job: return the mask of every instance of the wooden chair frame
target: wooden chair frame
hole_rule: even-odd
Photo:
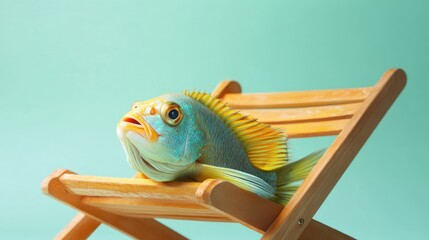
[[[389,69],[375,86],[366,88],[259,94],[241,94],[241,86],[236,81],[222,81],[211,94],[225,100],[231,107],[258,118],[263,122],[269,123],[286,130],[289,138],[338,135],[286,206],[282,206],[239,188],[225,181],[209,179],[201,183],[195,182],[179,182],[157,183],[147,179],[135,178],[118,178],[82,176],[67,170],[57,170],[44,180],[41,187],[44,193],[76,209],[80,212],[67,227],[57,235],[55,239],[86,239],[102,222],[134,238],[141,239],[187,239],[152,218],[167,218],[217,221],[238,222],[262,234],[262,239],[354,239],[311,218],[315,214],[337,182],[406,84],[406,75],[401,69]]]

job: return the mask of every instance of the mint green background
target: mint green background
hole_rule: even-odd
[[[245,92],[263,92],[373,86],[384,71],[394,66],[406,69],[409,80],[406,88],[368,141],[316,215],[316,219],[360,239],[423,239],[427,237],[429,196],[427,192],[429,163],[427,155],[428,115],[429,18],[427,1],[210,1],[0,1],[0,152],[1,166],[0,239],[50,239],[76,214],[73,210],[43,195],[40,190],[42,179],[58,168],[67,168],[81,174],[126,177],[133,175],[115,133],[115,124],[135,100],[151,98],[162,93],[191,89],[212,90],[220,80],[233,78],[240,81]],[[217,239],[220,235],[227,239],[257,239],[260,235],[237,224],[205,223],[163,220],[168,225],[193,239]],[[333,138],[316,139],[290,142],[293,156],[297,158],[329,143]],[[104,225],[90,239],[129,239]]]

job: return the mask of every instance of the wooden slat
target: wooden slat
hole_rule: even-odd
[[[65,174],[74,174],[67,170],[57,170],[45,179],[42,184],[42,189],[44,193],[57,199],[68,205],[77,209],[81,212],[92,217],[98,221],[105,223],[118,230],[134,238],[150,240],[165,239],[186,239],[186,238],[167,227],[155,220],[151,219],[139,219],[122,216],[87,205],[81,202],[81,196],[76,195],[68,191],[65,186],[61,183],[60,178]]]
[[[357,111],[361,105],[360,103],[353,103],[349,104],[345,104],[325,106],[310,107],[298,108],[285,108],[263,109],[236,109],[244,115],[248,115],[253,117],[257,119],[258,121],[269,124],[278,123],[291,123],[306,122],[326,120],[351,118],[350,117]]]
[[[228,218],[211,209],[208,209],[198,204],[195,194],[201,183],[195,182],[175,182],[161,183],[153,181],[149,179],[123,178],[100,177],[90,176],[82,176],[75,174],[65,174],[58,179],[69,191],[75,194],[85,196],[81,201],[85,204],[99,208],[116,214],[137,217],[148,217],[152,216],[181,219],[189,219],[211,221],[230,221]]]
[[[239,109],[258,108],[292,108],[299,107],[318,106],[342,104],[361,102],[366,99],[371,91],[371,88],[357,88],[355,89],[322,90],[298,92],[272,93],[233,94],[226,94],[223,98],[224,100],[230,107]]]
[[[71,192],[78,195],[93,196],[125,197],[142,197],[155,200],[162,199],[167,199],[171,201],[180,201],[195,202],[195,192],[199,185],[197,182],[172,182],[164,183],[158,182],[148,179],[124,178],[101,177],[89,176],[83,176],[75,174],[65,174],[60,177],[61,182]]]
[[[119,215],[128,217],[133,218],[140,218],[155,219],[153,218],[160,219],[166,219],[187,220],[199,221],[210,222],[232,222],[229,218],[221,217],[216,217],[191,215],[186,215],[182,214],[178,215],[167,214],[161,215],[157,213],[156,214],[140,213],[119,213]]]
[[[331,120],[315,122],[292,123],[288,124],[273,124],[273,128],[274,126],[283,130],[289,138],[302,138],[306,137],[325,136],[335,135],[339,134],[346,125],[350,120],[348,119],[341,119],[337,120]]]
[[[274,239],[272,240],[288,239],[292,240],[297,239],[305,228],[308,219],[312,218],[344,172],[394,101],[405,86],[406,80],[405,73],[399,69],[391,69],[385,73],[375,87],[371,94],[363,104],[363,107],[354,116],[328,149],[315,166],[311,172],[268,230],[264,235],[262,239]],[[297,224],[301,218],[305,222],[303,225]]]
[[[284,108],[270,109],[235,109],[245,115],[249,115],[257,119],[261,122],[269,124],[276,123],[292,123],[305,122],[349,118],[358,110],[361,105],[360,103],[355,103],[351,104],[343,104],[339,105],[319,106],[314,107],[294,108],[290,108],[282,109]]]
[[[191,220],[214,221],[231,221],[229,218],[217,211],[210,209],[199,204],[182,203],[178,202],[173,202],[166,200],[153,200],[142,198],[126,198],[122,197],[118,198],[110,197],[83,197],[82,202],[88,205],[92,206],[121,215],[127,216],[149,218],[153,217],[162,218],[187,219]]]

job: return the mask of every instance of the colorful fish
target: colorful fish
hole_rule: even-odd
[[[117,134],[127,155],[127,160],[135,170],[142,173],[149,178],[159,182],[187,179],[202,181],[209,178],[223,179],[263,197],[282,204],[287,203],[302,181],[308,174],[324,151],[318,151],[298,161],[288,162],[288,153],[285,134],[280,130],[259,122],[250,116],[245,116],[229,107],[221,100],[206,93],[185,91],[184,93],[163,95],[147,101],[134,103],[131,110],[119,122],[117,128]]]

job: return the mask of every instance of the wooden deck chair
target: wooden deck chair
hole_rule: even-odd
[[[366,88],[309,91],[299,92],[242,94],[240,85],[233,81],[225,81],[220,83],[212,94],[225,100],[231,107],[285,130],[289,138],[299,138],[332,135],[338,135],[289,202],[284,206],[269,201],[221,180],[209,179],[203,182],[179,182],[157,183],[147,179],[81,176],[67,170],[58,170],[46,178],[42,185],[43,192],[76,209],[80,212],[65,229],[58,234],[56,239],[85,239],[97,228],[100,223],[104,223],[134,238],[141,239],[187,239],[152,218],[190,219],[194,220],[238,222],[262,234],[262,239],[354,239],[344,234],[312,219],[316,212],[391,105],[405,86],[406,80],[405,73],[399,69],[391,69],[386,72],[375,86]]]

